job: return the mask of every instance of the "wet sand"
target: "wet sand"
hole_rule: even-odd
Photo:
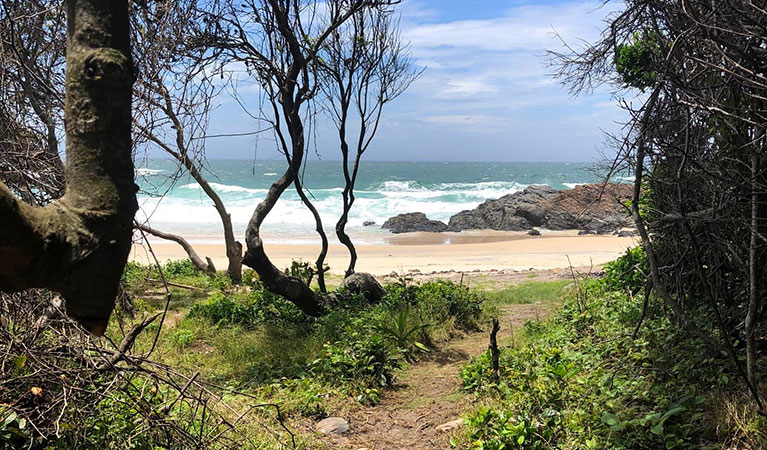
[[[392,272],[402,273],[417,270],[422,272],[443,271],[469,271],[549,269],[576,266],[600,265],[616,258],[629,247],[636,245],[636,238],[611,236],[577,236],[577,232],[545,232],[540,236],[529,236],[521,232],[505,232],[484,231],[463,233],[410,233],[385,237],[386,244],[361,244],[356,246],[359,257],[356,269],[383,276]],[[319,245],[307,244],[272,244],[265,238],[265,250],[276,266],[281,268],[289,266],[292,260],[314,261],[320,249]],[[342,274],[348,263],[348,253],[345,247],[339,244],[330,244],[327,261],[331,273]],[[223,244],[196,244],[195,249],[201,257],[210,256],[219,271],[226,268],[225,250]],[[186,254],[181,247],[173,243],[152,241],[151,246],[158,259],[162,262],[171,259],[185,258]],[[133,249],[131,257],[138,262],[147,263],[152,259],[146,246],[136,244]]]

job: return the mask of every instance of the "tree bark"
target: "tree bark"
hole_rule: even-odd
[[[199,270],[207,273],[214,274],[216,273],[216,269],[211,259],[207,256],[205,261],[199,256],[189,242],[181,236],[160,231],[143,224],[136,224],[136,228],[147,233],[166,240],[170,240],[179,244],[184,250],[195,267]]]
[[[497,382],[499,381],[499,362],[500,352],[497,343],[497,334],[500,329],[500,324],[498,318],[492,318],[492,327],[490,337],[489,349],[491,353],[491,360],[492,376],[494,381]]]
[[[134,169],[131,157],[131,102],[133,75],[128,23],[127,0],[67,0],[67,58],[65,119],[67,156],[65,165],[66,193],[62,198],[45,207],[34,207],[17,200],[5,185],[0,184],[0,271],[0,291],[14,292],[30,288],[48,288],[60,293],[65,300],[67,313],[96,335],[103,335],[114,305],[119,283],[131,246],[133,217],[137,209]]]
[[[269,291],[283,296],[294,304],[305,313],[312,316],[320,316],[326,311],[322,296],[314,291],[299,278],[285,274],[272,264],[265,252],[260,235],[260,226],[286,188],[292,183],[295,176],[295,164],[291,164],[285,174],[271,186],[264,200],[258,204],[248,226],[245,239],[247,247],[243,260],[244,264],[254,269],[258,274],[260,279]]]
[[[321,240],[321,250],[315,263],[319,290],[323,293],[327,292],[325,281],[325,276],[324,263],[328,250],[329,242],[323,227],[320,215],[316,208],[307,197],[302,187],[302,184],[297,176],[294,183],[297,192],[303,203],[310,211],[315,221],[316,226],[316,230]]]

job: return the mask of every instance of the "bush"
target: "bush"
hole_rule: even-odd
[[[465,387],[480,396],[490,396],[490,408],[481,408],[468,415],[465,438],[475,448],[609,448],[613,449],[662,448],[694,449],[732,440],[749,442],[753,449],[767,445],[767,435],[760,432],[743,432],[749,428],[756,429],[765,422],[754,414],[748,420],[751,424],[734,426],[730,423],[711,423],[711,411],[718,408],[722,398],[737,398],[741,394],[733,389],[733,369],[727,364],[712,358],[698,341],[685,335],[678,326],[663,315],[661,305],[652,301],[644,325],[636,339],[632,337],[642,306],[625,292],[607,291],[605,281],[590,281],[589,291],[594,295],[583,308],[569,298],[553,318],[544,322],[528,322],[523,329],[523,345],[502,349],[500,361],[500,380],[496,384],[490,376],[490,362],[487,355],[480,355],[462,368],[461,374]]]
[[[608,289],[621,292],[629,291],[634,295],[640,291],[646,284],[646,275],[649,271],[647,259],[644,250],[640,245],[626,250],[624,254],[614,261],[605,264],[605,276],[604,281]]]
[[[227,293],[219,291],[214,291],[205,302],[194,305],[187,316],[203,318],[215,324],[227,326],[238,325],[248,329],[254,329],[264,324],[277,324],[281,323],[300,324],[310,323],[311,319],[297,308],[294,304],[277,295],[263,289],[253,289],[248,294],[234,293]]]
[[[180,259],[178,260],[168,260],[163,266],[163,272],[165,276],[169,278],[192,277],[200,274],[201,272],[194,265],[190,259]]]
[[[370,332],[370,330],[358,323],[356,329],[347,334],[344,339],[331,343],[325,344],[321,356],[312,362],[311,369],[313,374],[329,383],[342,385],[362,403],[377,404],[380,399],[380,393],[377,388],[391,386],[394,379],[393,370],[400,366],[396,350],[387,345],[384,339],[380,336]]]
[[[415,307],[421,317],[427,317],[430,322],[441,323],[452,321],[457,327],[468,330],[475,328],[482,311],[482,304],[485,299],[476,292],[471,290],[467,287],[448,281],[438,280],[424,283],[420,285],[410,285],[405,282],[387,285],[383,302],[393,308],[397,308],[408,305]]]

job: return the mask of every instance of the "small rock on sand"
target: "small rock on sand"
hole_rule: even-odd
[[[348,422],[344,419],[339,417],[329,417],[317,423],[315,429],[321,433],[326,434],[341,434],[345,433],[349,431],[349,426]]]

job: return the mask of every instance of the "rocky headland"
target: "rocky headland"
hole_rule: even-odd
[[[475,230],[524,231],[540,228],[551,230],[579,230],[586,234],[606,234],[615,233],[624,228],[633,228],[633,221],[625,204],[632,198],[633,186],[628,184],[611,184],[583,184],[567,190],[557,190],[545,185],[532,185],[519,192],[506,195],[498,199],[489,199],[472,210],[461,211],[450,218],[448,223],[429,219],[425,214],[418,212],[397,215],[387,220],[382,227],[394,233],[402,233],[420,231],[436,232],[449,231]]]

